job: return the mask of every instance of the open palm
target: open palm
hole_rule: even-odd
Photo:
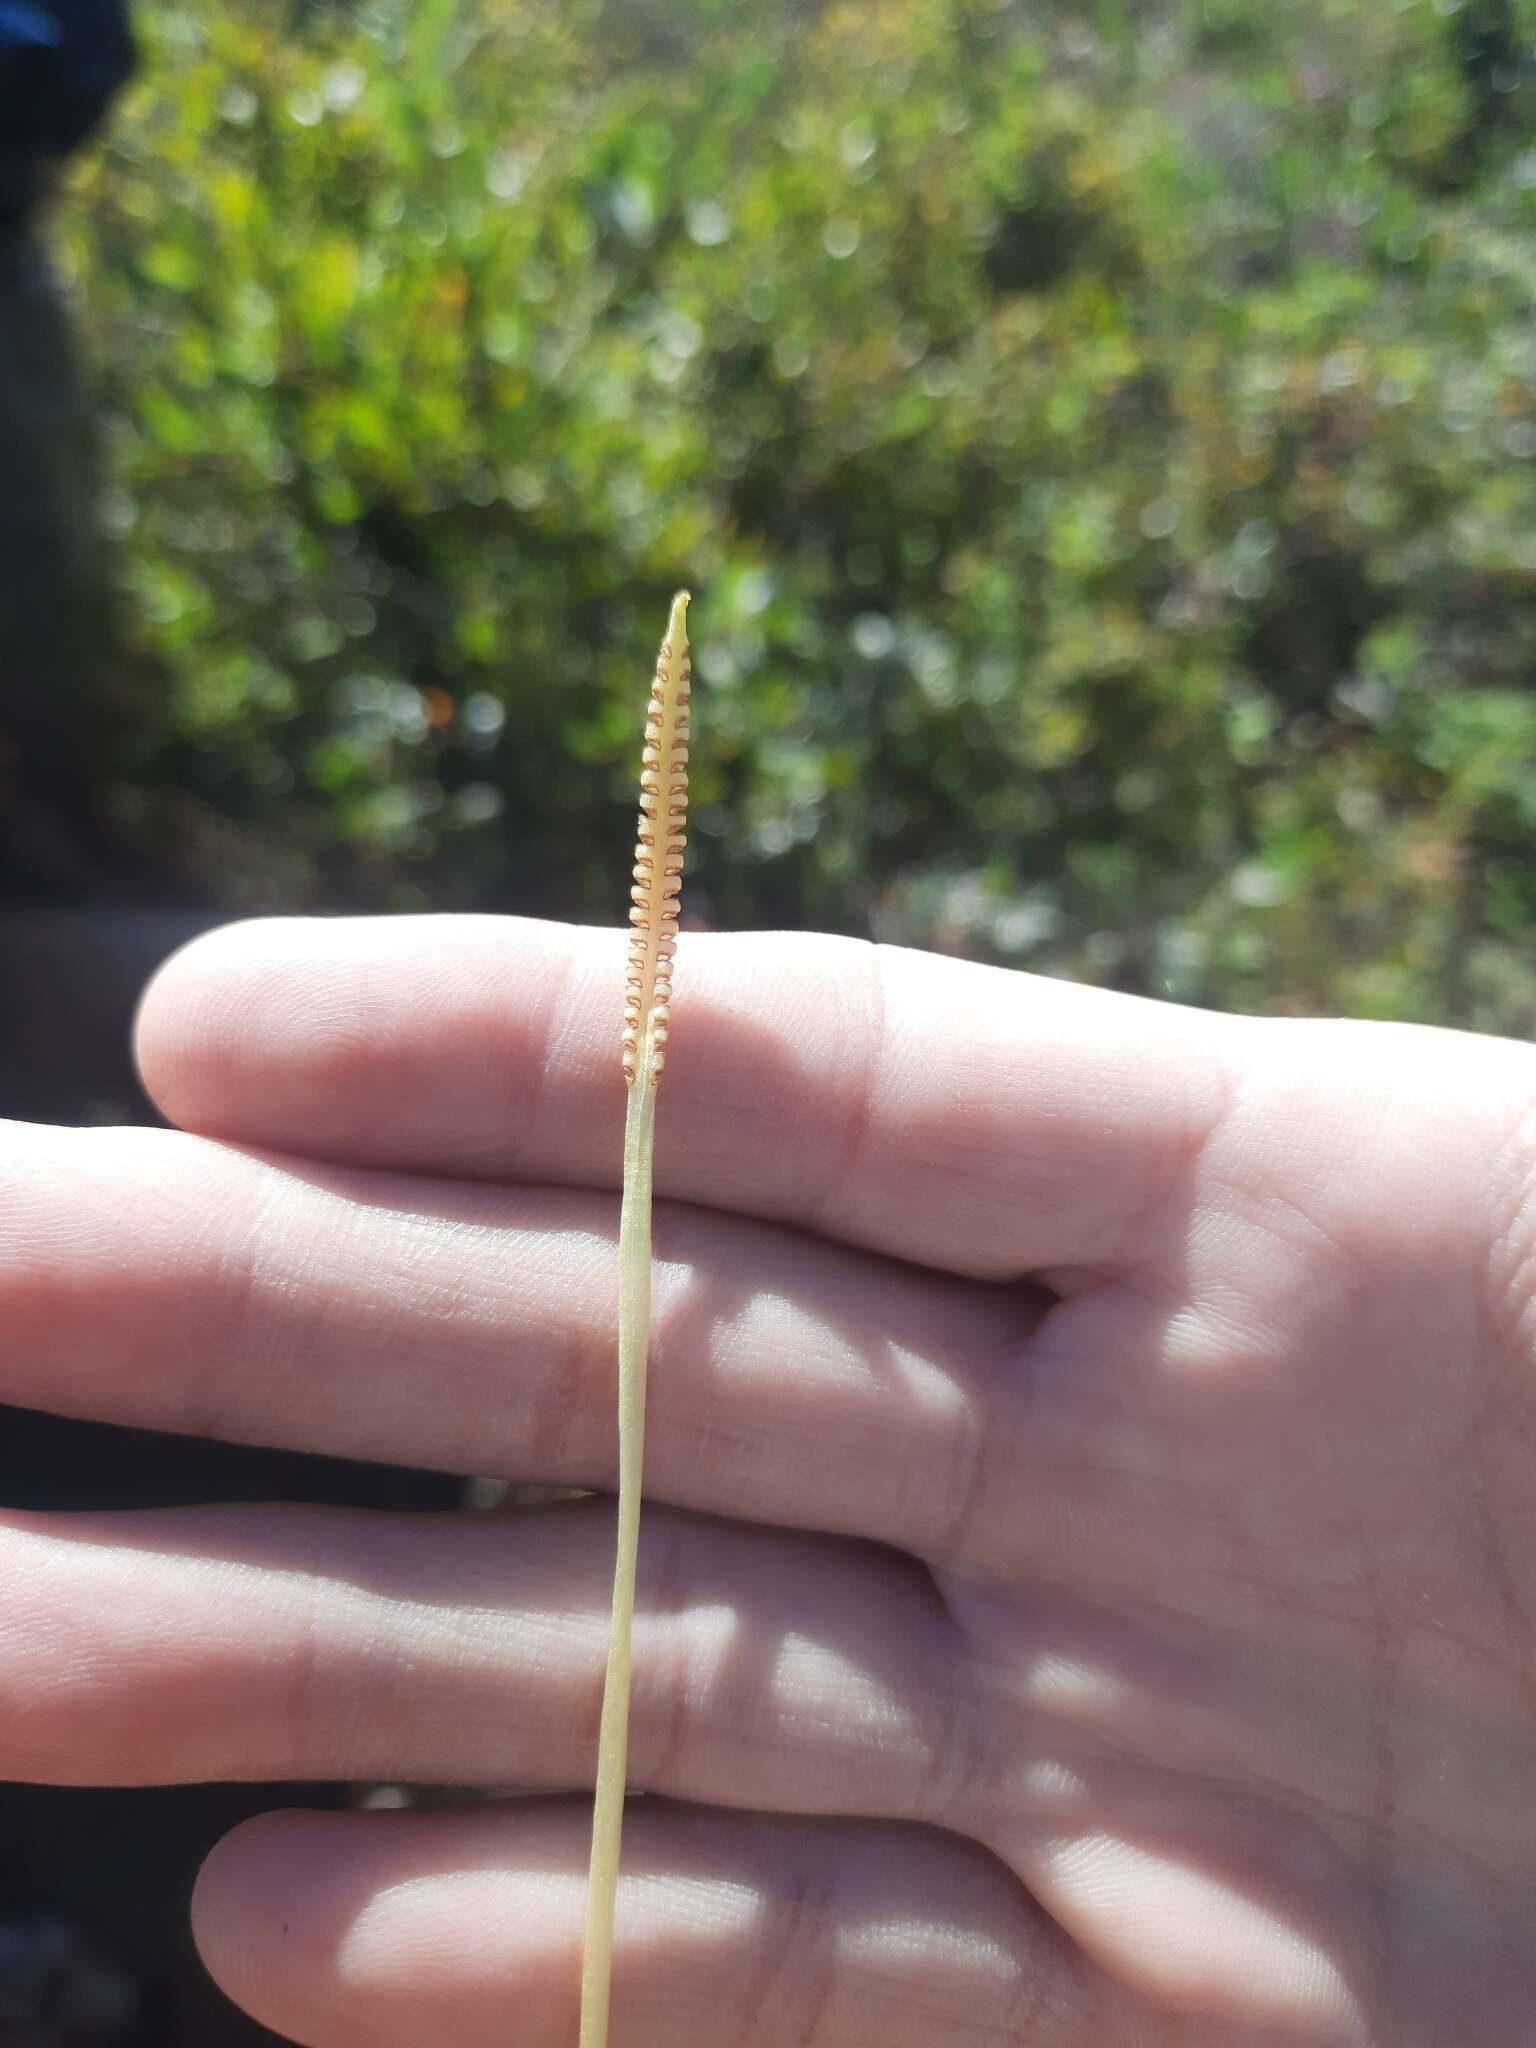
[[[1398,1027],[1230,1020],[839,940],[685,940],[658,1142],[657,1286],[631,1774],[614,2004],[615,2048],[1282,2048],[1517,2048],[1536,2034],[1536,1054],[1515,1045]],[[612,1477],[620,935],[486,919],[241,926],[198,943],[161,973],[140,1022],[145,1077],[180,1132],[8,1129],[0,1178],[0,1398],[63,1413],[597,1489]],[[0,1775],[71,1784],[308,1776],[460,1782],[516,1789],[469,1812],[274,1815],[231,1836],[207,1866],[194,1909],[205,1957],[233,1997],[311,2048],[571,2043],[614,1521],[595,1498],[503,1515],[390,1516],[282,1508],[0,1519]]]

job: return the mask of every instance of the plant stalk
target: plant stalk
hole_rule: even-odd
[[[647,1370],[651,1315],[653,1149],[656,1089],[667,1057],[672,973],[685,842],[690,665],[686,628],[687,591],[677,593],[658,657],[644,733],[621,1059],[628,1089],[619,1239],[618,1420],[619,1470],[614,1588],[599,1741],[581,1990],[579,2048],[608,2048],[616,1896],[627,1771],[634,1607],[642,1491]]]
[[[648,1046],[642,1044],[639,1069],[628,1099],[619,1241],[619,1481],[614,1589],[599,1742],[581,1993],[580,2048],[607,2048],[614,1918],[627,1768],[633,1614],[642,1487],[646,1384],[650,1326],[653,1150],[655,1089]]]

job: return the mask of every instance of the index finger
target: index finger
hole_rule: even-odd
[[[681,940],[656,1155],[657,1193],[773,1220],[952,1272],[995,1279],[1135,1262],[1168,1192],[1220,1112],[1227,1092],[1215,1017],[902,949],[806,934],[688,935]],[[623,1115],[619,1044],[626,934],[498,917],[433,917],[272,921],[231,926],[195,941],[163,967],[141,1004],[137,1051],[147,1087],[170,1120],[204,1135],[340,1163],[452,1176],[606,1188],[618,1186]]]

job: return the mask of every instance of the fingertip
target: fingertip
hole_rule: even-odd
[[[170,1121],[202,1135],[362,1164],[407,1168],[419,1159],[471,1170],[517,1090],[536,1078],[546,1055],[553,1009],[578,956],[612,952],[621,936],[495,915],[262,919],[221,927],[188,944],[166,962],[144,993],[136,1022],[136,1054],[146,1090]],[[452,1157],[444,1161],[444,1122],[453,1134]]]
[[[229,1076],[225,1052],[231,1008],[241,999],[263,953],[270,953],[274,940],[312,921],[296,919],[250,919],[217,926],[185,942],[159,965],[140,996],[132,1024],[133,1053],[144,1090],[169,1121],[190,1129],[202,1128],[227,1087]]]
[[[245,920],[218,927],[183,946],[165,962],[144,991],[135,1022],[135,1054],[146,1091],[169,1121],[188,1131],[301,1151],[310,1133],[331,1131],[339,1106],[368,1100],[376,1067],[395,1044],[402,972],[419,937],[411,919],[290,917]]]
[[[217,1843],[199,1870],[190,1906],[194,1941],[208,1973],[235,2003],[278,2031],[289,2031],[303,2000],[294,1996],[295,1981],[312,1986],[324,1980],[334,1943],[327,1902],[334,1897],[338,1849],[347,1848],[335,1829],[324,1827],[325,1816],[298,1810],[279,1810],[243,1822]]]
[[[507,2013],[517,2013],[526,2040],[573,2038],[582,1892],[570,1866],[574,1838],[562,1815],[551,1846],[537,1817],[515,1847],[508,1844],[505,1818],[493,1807],[465,1813],[339,1813],[298,1809],[276,1811],[241,1824],[215,1846],[199,1874],[192,1903],[192,1932],[206,1969],[230,1998],[263,2025],[308,2047],[439,2038],[470,2044],[503,2039]]]

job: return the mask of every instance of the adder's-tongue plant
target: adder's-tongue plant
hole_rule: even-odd
[[[652,1169],[656,1087],[664,1066],[686,820],[690,666],[686,629],[687,591],[676,595],[657,663],[645,728],[621,1060],[628,1089],[619,1244],[618,1397],[619,1476],[617,1549],[607,1668],[601,1717],[580,2008],[580,2048],[607,2048],[614,1917],[627,1762],[632,1628],[642,1482],[645,1397],[650,1318]]]

